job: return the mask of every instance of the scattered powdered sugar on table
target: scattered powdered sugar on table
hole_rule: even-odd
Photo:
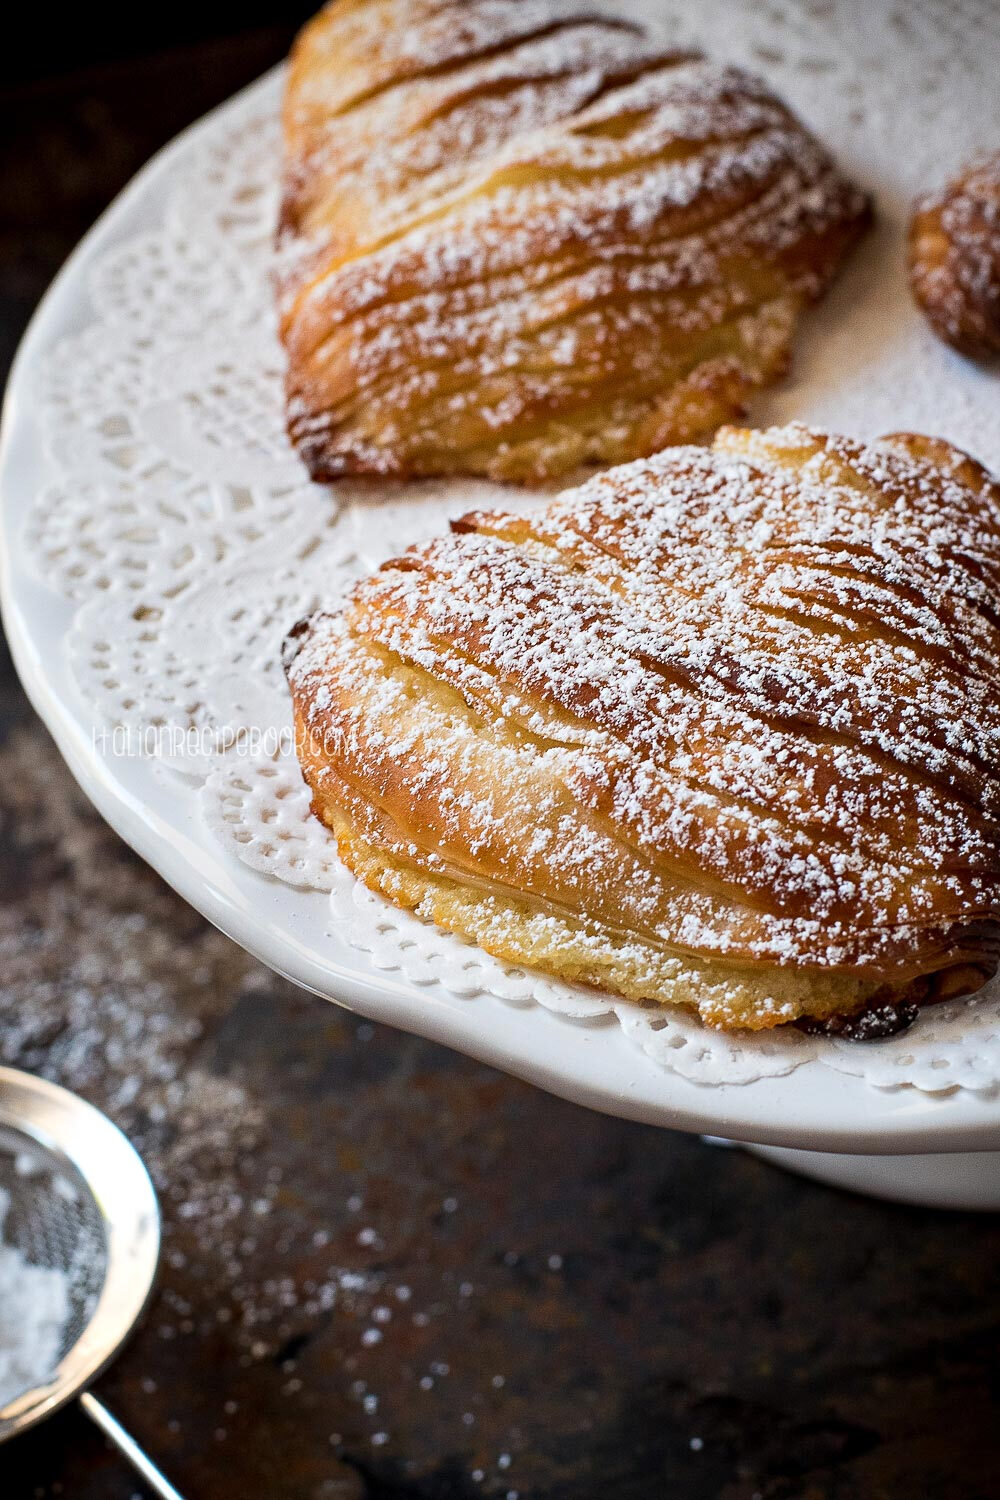
[[[63,1335],[70,1312],[69,1278],[64,1270],[32,1265],[17,1247],[4,1241],[4,1231],[10,1205],[10,1195],[0,1187],[0,1410],[20,1396],[47,1383],[55,1372],[59,1360]]]
[[[425,1172],[401,1174],[399,1193],[387,1195],[366,1142],[366,1118],[383,1113],[424,1048],[417,1041],[395,1036],[384,1048],[397,1054],[397,1069],[386,1075],[374,1025],[334,1020],[328,1034],[313,1000],[295,993],[196,915],[149,870],[128,855],[65,773],[52,746],[37,727],[0,743],[3,806],[23,893],[17,903],[0,903],[0,1064],[28,1069],[82,1095],[107,1112],[141,1152],[156,1185],[163,1212],[163,1274],[143,1332],[108,1375],[109,1393],[126,1419],[133,1415],[113,1387],[120,1369],[125,1393],[138,1368],[142,1393],[161,1415],[168,1438],[183,1430],[191,1406],[217,1412],[214,1443],[224,1449],[262,1387],[270,1390],[274,1417],[294,1438],[304,1408],[315,1414],[317,1369],[312,1340],[337,1350],[333,1376],[321,1390],[330,1407],[329,1455],[394,1448],[402,1426],[418,1432],[423,1412],[453,1423],[456,1447],[470,1440],[464,1414],[503,1405],[504,1366],[481,1360],[475,1334],[485,1300],[522,1264],[528,1273],[555,1276],[556,1266],[492,1241],[466,1261],[426,1255],[429,1240],[451,1241],[458,1214],[478,1214],[478,1193],[461,1196],[474,1174],[472,1141],[446,1156],[427,1148]],[[310,1018],[292,1053],[307,1035],[317,1038],[316,1095],[272,1087],[276,1015],[293,1027],[299,1014]],[[486,1475],[514,1483],[518,1449],[516,1397],[509,1427],[494,1455],[477,1454]],[[190,1371],[194,1348],[226,1348],[226,1373],[211,1390],[191,1388]],[[346,1050],[353,1073],[371,1068],[371,1086],[330,1086]],[[142,1349],[157,1348],[158,1379],[143,1374]],[[316,1111],[330,1127],[326,1136],[316,1129]],[[0,1293],[0,1327],[9,1313]]]

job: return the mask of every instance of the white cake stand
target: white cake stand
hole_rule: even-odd
[[[592,1109],[651,1124],[747,1143],[768,1159],[817,1179],[881,1197],[947,1208],[1000,1209],[1000,1101],[995,1092],[960,1088],[932,1093],[910,1087],[876,1088],[859,1078],[809,1061],[782,1076],[738,1085],[704,1086],[657,1065],[635,1047],[617,1025],[580,1026],[540,1006],[514,1007],[485,995],[470,1001],[440,988],[420,988],[397,973],[380,972],[330,926],[327,896],[293,889],[241,863],[211,834],[198,814],[196,792],[179,777],[163,777],[150,759],[113,757],[100,742],[93,709],[78,689],[66,647],[74,608],[32,571],[25,548],[25,522],[34,497],[49,476],[44,434],[36,418],[34,387],[40,362],[59,340],[80,330],[90,317],[88,275],[104,251],[156,223],[157,196],[197,142],[211,141],[235,105],[202,121],[152,163],[117,201],[69,260],[38,310],[15,362],[5,404],[0,452],[0,587],[6,633],[24,687],[81,787],[114,829],[198,911],[263,962],[309,991],[363,1015],[426,1036]]]

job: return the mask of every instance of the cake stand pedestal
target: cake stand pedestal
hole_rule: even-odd
[[[957,1153],[874,1156],[831,1153],[751,1144],[744,1149],[765,1160],[794,1173],[864,1195],[906,1204],[953,1210],[1000,1211],[1000,1153],[990,1150]]]

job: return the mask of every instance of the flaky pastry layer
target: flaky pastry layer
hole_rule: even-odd
[[[279,243],[279,325],[288,355],[288,428],[313,477],[473,473],[520,481],[546,480],[588,463],[612,464],[708,434],[738,412],[747,393],[784,372],[800,310],[824,289],[868,218],[866,198],[841,177],[819,144],[757,78],[688,54],[664,52],[639,22],[602,17],[576,0],[334,0],[305,28],[292,53],[284,112],[285,168]]]
[[[756,1028],[932,999],[976,988],[994,970],[1000,948],[1000,713],[995,686],[1000,650],[1000,485],[963,453],[938,440],[903,434],[865,445],[797,426],[760,433],[727,428],[710,449],[678,448],[608,473],[528,513],[477,512],[453,523],[453,534],[412,549],[357,585],[341,613],[314,615],[289,638],[289,668],[300,757],[318,815],[336,832],[344,859],[371,888],[508,959],[643,1000],[694,1007],[712,1026]]]

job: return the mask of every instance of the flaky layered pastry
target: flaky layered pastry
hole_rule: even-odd
[[[299,754],[317,815],[335,832],[344,862],[371,888],[508,960],[642,1000],[694,1007],[710,1026],[763,1028],[798,1019],[862,1014],[876,1032],[912,1018],[914,1005],[979,988],[1000,955],[1000,617],[1000,483],[942,440],[901,434],[868,446],[797,426],[763,432],[723,429],[711,450],[681,447],[605,474],[528,514],[474,513],[453,524],[452,535],[418,546],[357,585],[343,610],[304,621],[287,643]]]
[[[662,49],[638,22],[604,18],[578,0],[333,0],[302,33],[292,54],[284,113],[285,173],[279,240],[279,327],[288,353],[288,429],[313,477],[473,473],[520,481],[550,479],[586,462],[615,463],[708,433],[737,412],[748,392],[784,372],[798,314],[824,289],[867,218],[867,200],[838,174],[825,151],[761,82],[735,69]]]

